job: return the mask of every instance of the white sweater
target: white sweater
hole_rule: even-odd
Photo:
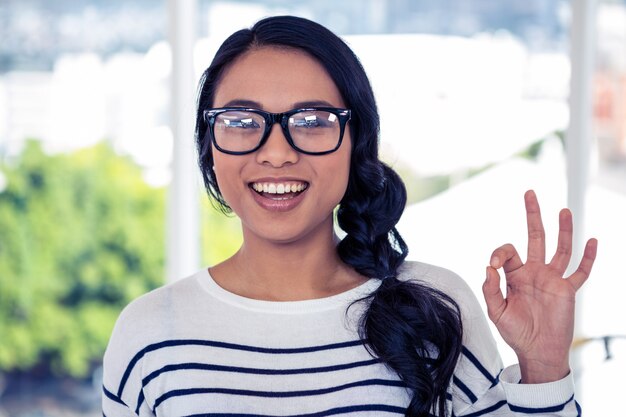
[[[229,292],[217,285],[205,269],[192,276],[148,293],[131,303],[119,317],[104,358],[104,380],[103,413],[106,417],[131,416],[299,416],[403,416],[410,397],[397,375],[370,355],[358,338],[356,324],[364,308],[360,302],[345,312],[350,302],[371,293],[381,282],[373,279],[349,291],[327,298],[289,302],[271,302],[245,298]],[[449,391],[448,407],[454,416],[579,416],[571,375],[558,382],[542,384],[518,384],[520,377],[518,365],[504,369],[483,313],[475,297],[463,280],[448,270],[420,263],[407,262],[401,267],[400,280],[416,279],[442,290],[454,298],[461,307],[464,330],[463,349]]]

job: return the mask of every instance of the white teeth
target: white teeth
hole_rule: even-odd
[[[304,183],[254,183],[251,186],[254,190],[260,193],[277,194],[282,194],[300,192],[306,189],[307,185]]]

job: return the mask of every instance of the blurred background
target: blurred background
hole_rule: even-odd
[[[117,315],[128,302],[153,288],[227,258],[242,242],[237,219],[215,212],[202,191],[193,153],[193,95],[200,75],[225,37],[267,15],[293,14],[314,19],[344,37],[360,57],[375,89],[382,119],[381,140],[383,156],[406,180],[410,201],[399,228],[411,248],[409,258],[444,266],[462,275],[482,301],[481,286],[489,256],[494,248],[510,241],[523,250],[526,243],[523,192],[534,187],[542,204],[550,251],[555,249],[558,209],[568,205],[574,210],[578,235],[575,258],[579,257],[584,235],[598,237],[601,247],[592,277],[579,295],[576,337],[572,350],[579,397],[587,416],[614,415],[626,370],[626,274],[621,264],[626,246],[626,0],[419,0],[313,1],[113,0],[0,0],[0,417],[99,415],[101,358]],[[502,345],[504,362],[516,362],[510,351]]]

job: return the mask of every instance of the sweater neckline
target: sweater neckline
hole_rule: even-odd
[[[381,281],[374,278],[370,278],[365,282],[349,290],[331,296],[313,299],[294,301],[273,301],[253,299],[236,294],[225,289],[216,283],[207,267],[199,273],[198,280],[200,286],[212,296],[226,303],[242,309],[260,312],[271,313],[296,314],[311,313],[339,308],[346,308],[349,303],[364,297],[370,294],[380,286]]]

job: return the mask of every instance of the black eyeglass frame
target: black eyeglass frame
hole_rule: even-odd
[[[279,123],[287,141],[292,148],[301,153],[309,155],[325,155],[336,151],[341,145],[343,138],[346,124],[351,118],[351,110],[347,109],[327,107],[315,107],[294,109],[281,113],[272,113],[257,109],[240,107],[225,107],[203,110],[203,116],[205,121],[208,125],[207,131],[209,134],[212,142],[217,150],[223,153],[233,155],[243,155],[255,152],[259,149],[266,143],[272,128],[275,123]],[[338,117],[340,128],[339,137],[336,147],[330,150],[319,152],[314,152],[302,150],[295,144],[293,139],[290,134],[288,125],[289,117],[295,114],[307,111],[325,111],[333,114]],[[262,116],[265,121],[265,129],[257,146],[251,150],[245,151],[231,151],[221,148],[217,143],[214,132],[215,120],[218,115],[230,111],[243,111],[257,114]]]

